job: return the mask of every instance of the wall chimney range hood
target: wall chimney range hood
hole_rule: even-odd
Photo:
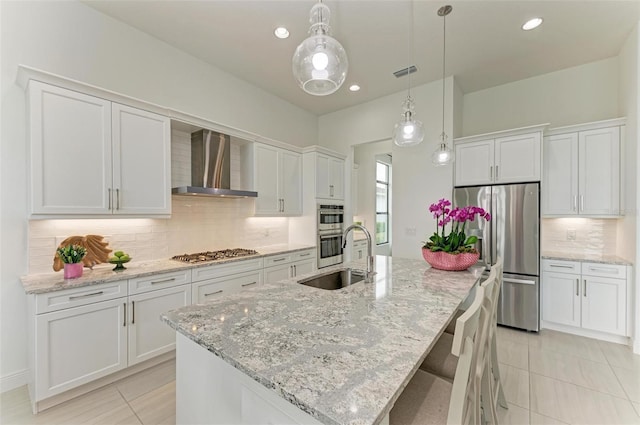
[[[172,194],[182,195],[245,198],[258,196],[256,191],[230,189],[231,162],[230,158],[231,146],[230,136],[210,130],[200,130],[191,133],[191,185],[172,188]]]

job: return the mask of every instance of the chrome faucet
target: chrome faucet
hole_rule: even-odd
[[[349,232],[354,229],[362,230],[365,234],[367,241],[367,262],[365,282],[370,284],[373,280],[373,276],[375,273],[375,260],[372,254],[372,239],[370,234],[368,230],[364,226],[357,224],[352,224],[346,228],[343,234],[343,244],[342,248],[345,249],[347,244],[347,236]]]

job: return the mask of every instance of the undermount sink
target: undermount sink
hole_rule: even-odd
[[[331,273],[315,276],[298,281],[298,283],[317,288],[328,290],[333,290],[340,289],[361,281],[365,280],[365,272],[360,270],[347,269],[343,269]]]

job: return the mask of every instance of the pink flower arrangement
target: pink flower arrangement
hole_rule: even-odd
[[[477,252],[473,246],[477,241],[477,236],[470,236],[467,238],[464,232],[466,223],[475,221],[476,216],[489,222],[492,216],[482,208],[475,206],[458,207],[451,209],[451,202],[444,198],[435,203],[430,205],[429,211],[433,216],[436,221],[437,226],[435,232],[424,245],[423,247],[428,249],[434,252],[441,251],[455,254],[467,252],[473,253]],[[451,230],[449,234],[445,236],[445,227],[451,222]]]

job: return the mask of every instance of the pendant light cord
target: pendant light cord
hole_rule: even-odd
[[[410,10],[409,16],[410,20],[409,30],[407,38],[407,42],[409,62],[407,65],[408,81],[408,98],[411,99],[411,63],[413,60],[413,48],[412,44],[413,28],[413,1],[409,2]]]
[[[442,77],[443,75],[442,82],[442,135],[441,133],[442,142],[440,143],[445,144],[445,130],[444,132],[445,126],[445,75],[446,41],[446,13],[443,17],[443,58]]]

